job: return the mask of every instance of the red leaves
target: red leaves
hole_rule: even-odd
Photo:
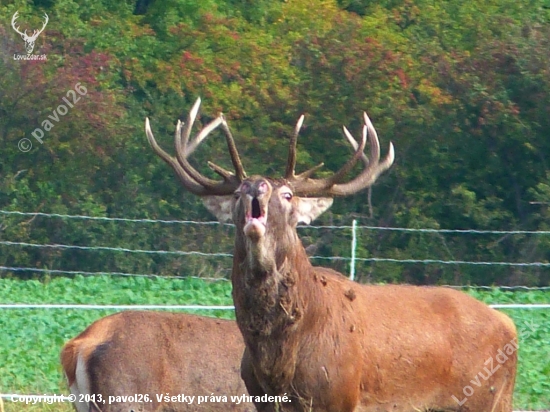
[[[395,73],[399,80],[403,88],[407,88],[408,86],[407,76],[403,70],[404,69],[399,68],[395,70]]]

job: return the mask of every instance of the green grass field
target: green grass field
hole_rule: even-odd
[[[48,309],[0,309],[1,340],[0,345],[0,392],[24,394],[68,394],[61,372],[58,357],[63,343],[78,334],[94,320],[114,312],[113,310]],[[193,304],[206,305],[232,305],[229,282],[208,282],[196,279],[111,278],[101,277],[52,278],[45,281],[22,281],[11,279],[0,279],[0,303],[71,304],[136,304],[181,305]],[[506,313],[514,319],[520,334],[519,367],[514,410],[550,410],[550,309],[507,309]],[[495,289],[491,291],[467,291],[485,303],[550,303],[550,291],[509,292]],[[68,404],[56,405],[40,404],[28,407],[5,400],[3,409],[7,412],[23,411],[36,412],[67,412],[72,410]],[[233,311],[195,311],[193,312],[219,317],[233,318]]]

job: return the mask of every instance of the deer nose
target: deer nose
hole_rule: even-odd
[[[250,185],[249,191],[249,195],[255,198],[259,197],[269,192],[269,187],[268,183],[264,180],[263,179],[255,182]]]
[[[258,182],[257,189],[258,194],[263,194],[267,193],[269,189],[268,186],[267,182],[262,180]]]

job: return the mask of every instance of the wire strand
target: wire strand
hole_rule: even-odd
[[[132,249],[115,247],[97,246],[83,246],[75,245],[53,244],[38,244],[23,242],[0,241],[0,245],[29,247],[40,248],[68,249],[85,250],[90,250],[109,251],[131,253],[156,254],[173,255],[187,256],[191,255],[202,256],[230,257],[234,257],[232,254],[224,253],[210,253],[195,251],[178,251],[156,250],[152,250]]]
[[[73,250],[104,251],[151,254],[189,256],[218,257],[233,257],[233,254],[227,253],[211,253],[195,251],[179,251],[157,250],[130,249],[126,248],[99,246],[87,246],[54,244],[38,244],[23,242],[0,241],[0,245],[40,248],[47,248]],[[419,263],[426,264],[478,265],[488,266],[492,265],[499,266],[528,267],[550,267],[550,263],[546,262],[497,262],[483,261],[479,262],[471,261],[450,260],[450,261],[434,259],[405,259],[383,258],[371,257],[373,258],[355,258],[356,261],[371,262],[408,263],[415,264]],[[340,261],[350,261],[351,257],[337,257],[311,256],[310,259],[320,259]]]
[[[77,271],[53,269],[49,269],[25,267],[12,267],[0,266],[0,271],[11,271],[16,272],[25,271],[48,274],[63,274],[89,276],[110,276],[133,277],[140,277],[160,279],[195,279],[207,281],[213,281],[230,282],[230,279],[218,277],[185,276],[173,275],[141,274],[118,272],[99,272]],[[518,286],[496,285],[491,286],[483,285],[446,285],[439,285],[446,288],[460,289],[487,290],[497,289],[515,291],[513,290],[539,291],[550,290],[550,286],[541,286],[543,287],[516,285]]]
[[[122,305],[66,304],[19,304],[0,304],[0,309],[72,309],[95,310],[133,310],[137,309],[156,310],[205,310],[235,310],[234,306],[212,305],[139,305]],[[550,309],[550,304],[490,304],[489,307],[497,309]]]
[[[160,279],[198,279],[208,281],[225,281],[229,282],[231,280],[221,277],[212,277],[190,276],[169,275],[147,274],[141,274],[118,272],[98,272],[78,271],[66,270],[20,267],[12,267],[0,266],[0,270],[18,272],[26,271],[38,273],[51,274],[64,274],[71,275],[94,276],[109,276],[132,277],[157,278]]]
[[[81,215],[72,215],[52,213],[36,212],[27,212],[0,210],[0,214],[17,216],[54,218],[87,220],[141,223],[179,224],[184,225],[192,224],[199,225],[221,225],[234,227],[234,225],[229,223],[222,223],[215,221],[199,221],[177,220],[151,219],[142,218],[136,219],[113,217],[101,217]],[[443,229],[421,228],[383,227],[377,226],[359,225],[356,228],[361,229],[387,231],[416,232],[421,233],[476,234],[502,235],[507,234],[520,234],[549,235],[550,231],[511,230],[486,230],[464,229]],[[322,225],[318,226],[299,226],[299,228],[322,229],[352,229],[351,225]]]
[[[154,310],[218,310],[234,310],[234,306],[216,305],[146,305],[116,305],[84,304],[0,304],[0,309],[72,309],[95,310],[133,310],[137,309]]]

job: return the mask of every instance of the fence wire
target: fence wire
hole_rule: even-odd
[[[471,261],[428,259],[406,259],[384,258],[373,257],[369,258],[346,257],[336,256],[311,256],[310,259],[320,259],[338,261],[349,261],[376,262],[404,263],[415,264],[435,264],[458,265],[506,266],[521,267],[550,267],[550,262],[513,262],[491,261]],[[25,242],[0,241],[0,245],[24,247],[57,249],[97,251],[104,251],[133,253],[167,255],[190,256],[219,257],[233,257],[233,254],[227,253],[212,253],[196,251],[147,250],[145,249],[133,249],[116,247],[100,246],[90,246],[55,244],[37,244]]]
[[[67,220],[77,220],[142,224],[226,226],[232,227],[235,225],[213,221],[196,221],[165,219],[129,218],[97,216],[74,215],[51,213],[0,210],[0,215],[7,216],[57,218]],[[550,231],[449,229],[385,227],[353,224],[355,225],[321,225],[307,226],[308,229],[318,229],[390,231],[409,233],[462,234],[479,235],[550,235]],[[143,309],[166,310],[234,310],[234,306],[172,305],[97,305],[65,304],[0,304],[0,309],[40,309],[111,310]],[[189,256],[190,255],[212,257],[233,257],[228,253],[209,253],[194,251],[180,251],[133,249],[116,247],[51,244],[38,244],[22,242],[0,241],[0,245],[15,247],[45,248],[67,250],[106,251],[128,253]],[[368,258],[324,256],[310,256],[311,259],[339,260],[344,261],[383,262],[413,264],[473,265],[492,266],[537,267],[550,267],[550,262],[483,262],[430,259],[400,259],[372,257]],[[35,273],[92,276],[115,276],[184,279],[193,278],[211,281],[230,281],[225,278],[219,278],[188,276],[171,276],[152,274],[143,274],[119,272],[98,272],[22,267],[0,266],[0,271],[9,271],[13,272],[26,271]],[[448,288],[461,289],[490,290],[494,289],[509,290],[550,290],[550,286],[540,287],[516,286],[481,286],[459,285],[440,285]],[[63,401],[71,401],[70,397],[59,395],[0,394],[0,398],[11,402],[15,399],[31,398],[45,401],[57,395]],[[489,306],[498,309],[550,309],[550,304],[494,304]],[[514,411],[518,412],[532,412],[530,411]]]
[[[352,226],[344,225],[304,226],[300,228],[351,230],[352,236],[351,257],[343,256],[311,256],[309,259],[350,262],[350,278],[354,277],[355,266],[356,262],[438,265],[456,265],[537,268],[550,268],[550,262],[469,261],[465,260],[389,258],[383,257],[355,257],[356,240],[356,230],[362,229],[367,230],[393,231],[417,233],[496,235],[526,234],[541,235],[549,235],[550,231],[500,230],[447,229],[407,228],[367,226],[356,225],[356,220]],[[64,244],[45,244],[0,240],[0,246],[23,248],[64,250],[77,250],[93,252],[106,252],[154,255],[181,256],[198,256],[208,258],[232,258],[232,253],[217,253],[197,251],[165,250],[135,249],[124,247],[76,245]],[[0,210],[0,215],[8,216],[31,217],[31,221],[34,217],[55,218],[66,220],[80,220],[152,224],[226,226],[235,226],[231,224],[224,224],[214,221],[203,222],[197,221],[165,219],[131,218],[78,215],[37,212],[28,212]],[[128,273],[117,271],[112,272],[68,270],[11,266],[0,266],[0,271],[27,272],[35,273],[95,276],[104,275],[147,277],[163,277],[184,278],[187,276],[170,276],[150,274]],[[202,278],[212,280],[218,280],[224,278]]]
[[[164,224],[187,225],[220,225],[233,227],[235,225],[228,223],[222,223],[215,221],[202,221],[172,220],[137,218],[101,217],[81,215],[72,215],[51,213],[35,212],[27,212],[0,210],[0,214],[6,215],[30,217],[38,217],[85,220],[90,220],[112,222],[147,223],[155,224],[157,223]],[[543,235],[549,235],[550,231],[509,230],[486,230],[464,229],[450,229],[416,228],[386,227],[364,225],[357,225],[356,228],[370,230],[430,233],[441,233],[472,234],[495,235],[505,235],[509,234],[516,235],[520,234]],[[353,229],[353,225],[308,225],[307,228],[314,229]]]
[[[63,309],[86,310],[135,310],[139,309],[148,310],[235,310],[235,306],[229,305],[224,306],[222,305],[141,305],[137,304],[133,305],[105,305],[83,304],[19,304],[0,304],[0,309],[14,309],[18,310],[25,309]],[[550,304],[491,304],[487,306],[497,309],[550,309]]]

